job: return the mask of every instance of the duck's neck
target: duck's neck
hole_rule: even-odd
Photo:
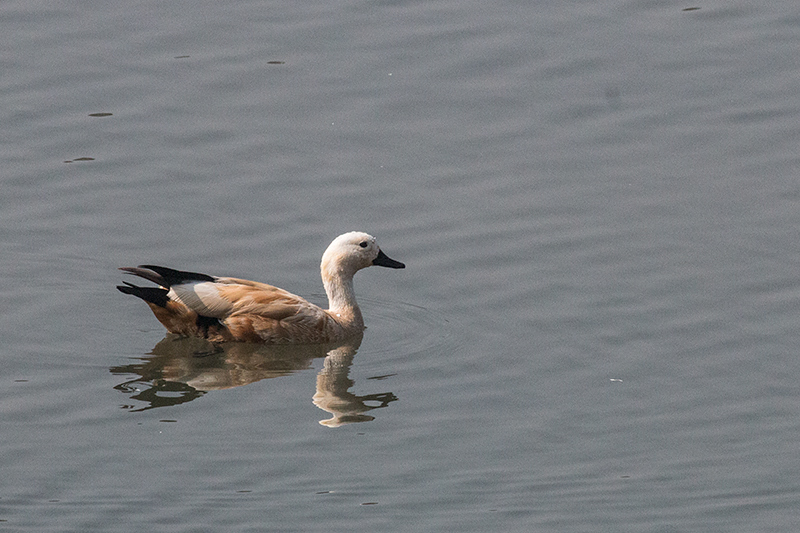
[[[348,272],[334,271],[323,268],[322,273],[323,282],[329,302],[329,307],[328,311],[339,324],[346,328],[358,331],[362,330],[364,326],[363,317],[356,301],[353,285],[353,274]]]

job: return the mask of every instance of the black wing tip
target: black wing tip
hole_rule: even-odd
[[[181,271],[156,265],[140,265],[136,267],[119,267],[119,270],[151,281],[163,287],[168,287],[192,281],[216,281],[215,277],[199,273]]]
[[[140,265],[136,268],[145,269],[155,272],[164,278],[170,285],[177,284],[187,281],[215,281],[214,277],[201,273],[182,271],[156,265]]]
[[[119,267],[119,270],[127,273],[153,282],[163,287],[169,287],[167,280],[163,276],[156,272],[146,268],[136,267]]]
[[[136,287],[131,284],[127,282],[122,282],[125,284],[123,285],[117,285],[116,288],[121,292],[125,294],[132,294],[133,292],[132,287]]]
[[[140,287],[124,281],[124,285],[118,285],[116,288],[122,293],[135,296],[147,302],[152,303],[160,307],[165,307],[169,301],[168,292],[166,289],[159,287]]]

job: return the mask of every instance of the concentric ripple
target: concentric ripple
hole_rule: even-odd
[[[424,307],[404,302],[371,299],[361,297],[360,301],[367,325],[364,342],[370,342],[369,352],[385,359],[409,357],[423,353],[434,356],[453,351],[456,342],[458,326],[451,317],[443,317],[440,313]]]

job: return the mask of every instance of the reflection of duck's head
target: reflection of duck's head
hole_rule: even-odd
[[[332,418],[320,421],[320,424],[329,427],[337,427],[347,424],[374,420],[373,416],[362,414],[368,411],[385,406],[397,399],[392,393],[386,393],[358,396],[348,391],[355,384],[349,377],[349,371],[355,352],[355,347],[347,345],[343,345],[330,351],[324,361],[323,367],[317,376],[316,391],[313,397],[313,403],[319,408],[331,414]],[[366,402],[378,402],[380,405],[370,405]]]

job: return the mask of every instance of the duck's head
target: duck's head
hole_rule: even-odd
[[[339,236],[330,244],[323,255],[321,264],[322,270],[330,275],[337,273],[341,275],[352,275],[359,270],[374,265],[398,269],[405,268],[404,264],[390,258],[382,252],[374,237],[366,233],[353,231]]]

